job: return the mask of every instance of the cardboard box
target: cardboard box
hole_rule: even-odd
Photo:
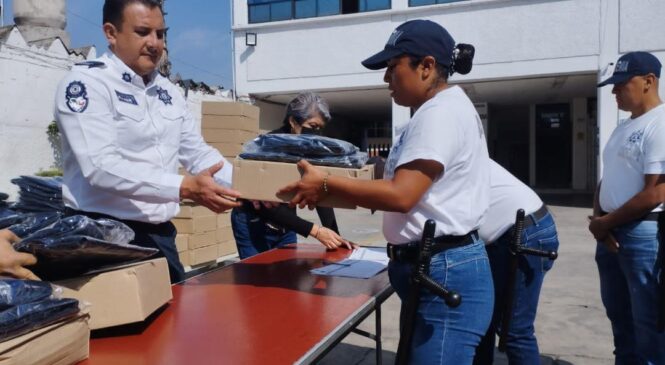
[[[232,116],[246,116],[258,120],[260,113],[260,109],[254,105],[238,102],[224,102],[202,101],[202,114],[205,115]]]
[[[145,320],[149,315],[172,299],[172,293],[168,267],[165,257],[121,266],[111,270],[78,278],[55,282],[55,284],[64,287],[63,297],[69,297],[90,303],[90,329],[97,329],[137,322]]]
[[[213,245],[192,250],[188,250],[189,256],[189,266],[193,266],[209,262],[215,261],[218,257],[218,244],[213,244]]]
[[[236,143],[209,143],[210,146],[218,150],[223,156],[228,157],[235,157],[239,155],[243,150],[243,145]]]
[[[226,212],[222,213],[217,216],[217,226],[218,228],[227,227],[231,227],[231,217],[230,210]]]
[[[183,252],[187,250],[188,249],[189,235],[187,234],[177,234],[175,240],[177,252]]]
[[[232,228],[229,226],[227,227],[220,227],[216,230],[216,234],[215,238],[217,243],[226,242],[224,241],[234,240],[233,232]]]
[[[258,134],[257,132],[241,130],[229,129],[202,129],[202,135],[206,143],[230,143],[243,144],[256,138]]]
[[[190,255],[188,250],[186,251],[180,252],[178,253],[179,259],[182,265],[185,266],[191,266],[190,259]]]
[[[213,245],[217,243],[216,236],[216,231],[211,231],[209,232],[194,234],[189,235],[188,240],[188,249],[191,250],[208,246]]]
[[[210,216],[200,216],[192,218],[175,218],[171,221],[175,226],[179,234],[188,233],[188,234],[199,233],[203,233],[216,230],[217,226],[217,218],[214,214]]]
[[[230,255],[237,253],[237,249],[236,244],[234,240],[230,240],[221,243],[217,245],[218,251],[218,257],[222,257]]]
[[[210,115],[203,115],[202,120],[201,129],[230,129],[248,131],[258,133],[259,129],[259,121],[260,120],[243,116],[232,116]]]
[[[176,218],[191,218],[203,216],[212,216],[217,214],[203,205],[199,205],[193,202],[182,202],[180,205],[180,210]]]
[[[234,160],[233,181],[233,188],[241,193],[243,198],[264,201],[287,202],[294,196],[291,194],[278,196],[276,191],[301,178],[301,173],[295,163],[289,163],[247,160],[238,158]],[[369,180],[373,178],[374,165],[368,165],[358,169],[317,166],[335,176],[342,176],[356,179]],[[355,209],[356,204],[339,197],[329,195],[319,202],[320,206]]]
[[[7,341],[0,343],[0,365],[22,365],[27,364],[50,365],[68,365],[77,363],[89,357],[89,351],[90,329],[88,323],[89,316],[85,314],[31,332]]]

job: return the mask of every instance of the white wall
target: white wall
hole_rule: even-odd
[[[409,8],[407,0],[392,0],[392,10],[257,24],[247,24],[247,0],[234,0],[234,26],[236,77],[238,95],[258,93],[291,93],[306,89],[323,90],[342,90],[384,87],[382,71],[368,71],[359,62],[383,48],[388,36],[396,26],[409,19],[426,18],[443,24],[458,42],[473,44],[476,48],[473,73],[465,76],[455,76],[454,80],[470,82],[530,78],[558,75],[598,73],[598,81],[609,77],[619,56],[625,52],[643,50],[652,52],[665,64],[665,6],[663,0],[472,0],[456,3]],[[598,89],[597,121],[599,128],[600,155],[618,120],[627,114],[618,110],[610,87]],[[583,144],[574,141],[574,189],[584,186],[583,160],[595,156],[581,156]],[[574,100],[574,131],[582,132],[582,100]],[[393,105],[393,127],[398,126],[408,120],[408,114]],[[258,43],[254,48],[245,46],[246,32],[257,33]],[[661,96],[665,98],[665,82],[660,83]],[[598,156],[598,177],[602,170],[602,162]],[[534,159],[530,167],[534,173]]]
[[[352,88],[382,85],[381,72],[368,71],[359,62],[382,48],[389,35],[396,26],[409,19],[426,18],[442,23],[458,42],[475,44],[477,50],[474,71],[466,80],[511,78],[511,77],[596,71],[600,45],[600,26],[601,0],[567,0],[530,2],[517,0],[477,0],[445,5],[431,6],[257,24],[247,24],[246,0],[235,0],[235,36],[237,89],[240,94],[311,89]],[[245,32],[257,32],[258,44],[254,47],[245,46]]]
[[[70,58],[63,45],[58,41],[47,50],[31,47],[26,44],[15,27],[6,43],[0,45],[0,191],[9,193],[14,197],[18,189],[9,180],[23,174],[33,174],[42,169],[50,169],[54,163],[53,152],[46,133],[48,124],[53,120],[54,95],[59,82],[65,75],[73,63],[83,59]]]

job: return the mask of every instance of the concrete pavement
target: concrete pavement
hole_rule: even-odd
[[[587,229],[586,216],[591,212],[586,199],[565,199],[555,196],[545,200],[551,203],[550,208],[556,220],[560,241],[559,256],[553,268],[546,276],[540,299],[537,321],[535,325],[540,347],[542,364],[579,365],[613,364],[611,327],[605,315],[599,294],[598,275],[594,259],[595,244]],[[366,209],[351,210],[337,209],[338,222],[343,236],[359,244],[379,246],[386,245],[381,232],[381,213],[372,214]],[[352,333],[347,337],[320,361],[321,365],[358,364],[375,364],[374,342]],[[393,295],[384,303],[382,316],[383,358],[384,364],[393,364],[399,339],[398,326],[399,302],[397,296]],[[374,333],[374,316],[372,315],[361,324],[360,328],[369,332]],[[298,215],[317,221],[316,214],[302,209]],[[506,357],[497,352],[496,365],[507,365]]]

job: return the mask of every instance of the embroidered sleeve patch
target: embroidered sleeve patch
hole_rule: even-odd
[[[66,103],[68,108],[73,112],[77,113],[81,113],[86,110],[88,104],[88,100],[86,88],[84,84],[80,81],[73,81],[66,87]]]
[[[81,66],[88,66],[88,68],[99,68],[105,66],[105,63],[100,61],[82,61],[84,62],[79,62],[74,65]]]
[[[127,103],[134,105],[138,105],[138,104],[135,97],[133,95],[129,94],[122,93],[116,90],[115,91],[119,101]]]

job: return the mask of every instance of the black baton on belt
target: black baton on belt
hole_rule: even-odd
[[[519,209],[516,214],[516,218],[512,234],[511,242],[509,246],[510,256],[509,269],[506,283],[505,298],[500,324],[501,326],[498,350],[502,352],[506,352],[506,345],[508,338],[508,333],[511,325],[518,268],[520,256],[525,255],[531,255],[549,258],[554,261],[558,255],[556,251],[543,251],[526,247],[522,244],[522,235],[524,228],[525,213],[523,209]]]
[[[395,364],[400,365],[404,365],[408,364],[412,339],[417,312],[420,300],[420,289],[424,288],[430,291],[434,294],[444,299],[445,303],[451,307],[456,307],[460,305],[461,301],[460,295],[455,292],[449,291],[429,277],[430,262],[432,254],[431,249],[434,241],[435,229],[436,223],[431,219],[426,221],[420,246],[417,265],[412,274],[409,296],[404,308],[404,312],[401,319],[402,323],[400,338]]]
[[[664,244],[665,240],[665,213],[661,212],[658,218],[658,238],[659,244],[658,253],[660,264],[660,269],[658,287],[658,317],[657,328],[659,332],[663,332],[665,329],[665,248]]]

